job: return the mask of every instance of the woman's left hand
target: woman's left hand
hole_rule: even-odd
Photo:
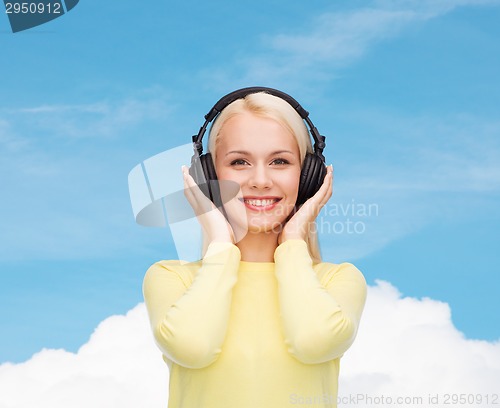
[[[327,172],[322,185],[315,195],[306,201],[294,215],[289,220],[284,227],[279,237],[278,242],[280,244],[290,239],[296,239],[305,240],[311,223],[314,222],[322,208],[329,200],[332,194],[333,170],[333,166],[331,165],[327,167]]]

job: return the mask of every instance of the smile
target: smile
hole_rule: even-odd
[[[245,205],[246,207],[250,209],[259,211],[270,210],[275,207],[275,206],[282,198],[265,198],[246,198],[240,199]]]

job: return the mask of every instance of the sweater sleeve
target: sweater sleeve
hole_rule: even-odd
[[[283,330],[288,351],[300,361],[309,364],[322,363],[342,356],[354,341],[366,298],[366,282],[360,271],[353,264],[345,263],[338,265],[321,263],[320,267],[327,268],[320,281],[313,267],[306,243],[301,240],[287,240],[275,250],[275,271],[279,289],[279,300]]]
[[[208,248],[205,256],[191,284],[185,276],[188,268],[178,262],[174,263],[164,262],[154,264],[146,273],[143,284],[143,293],[155,341],[164,355],[177,364],[190,368],[202,368],[208,366],[218,358],[226,334],[230,310],[232,289],[236,283],[240,255],[239,248],[229,243],[212,243]]]

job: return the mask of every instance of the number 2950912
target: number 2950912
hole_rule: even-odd
[[[17,2],[13,3],[8,2],[5,3],[6,9],[6,14],[61,14],[62,12],[61,3],[48,4],[33,2],[28,3],[26,2],[21,3]]]

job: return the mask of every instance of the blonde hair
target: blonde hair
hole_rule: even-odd
[[[217,148],[220,141],[220,130],[227,120],[239,114],[247,112],[260,117],[274,120],[286,128],[294,137],[298,145],[301,165],[303,164],[305,157],[307,153],[312,153],[312,145],[308,130],[303,120],[294,108],[287,102],[280,98],[264,92],[260,92],[247,95],[246,97],[236,100],[223,109],[212,125],[210,130],[208,142],[208,150],[211,154],[214,164],[216,160]],[[321,257],[315,222],[309,226],[306,241],[312,259],[314,263],[321,263]]]

